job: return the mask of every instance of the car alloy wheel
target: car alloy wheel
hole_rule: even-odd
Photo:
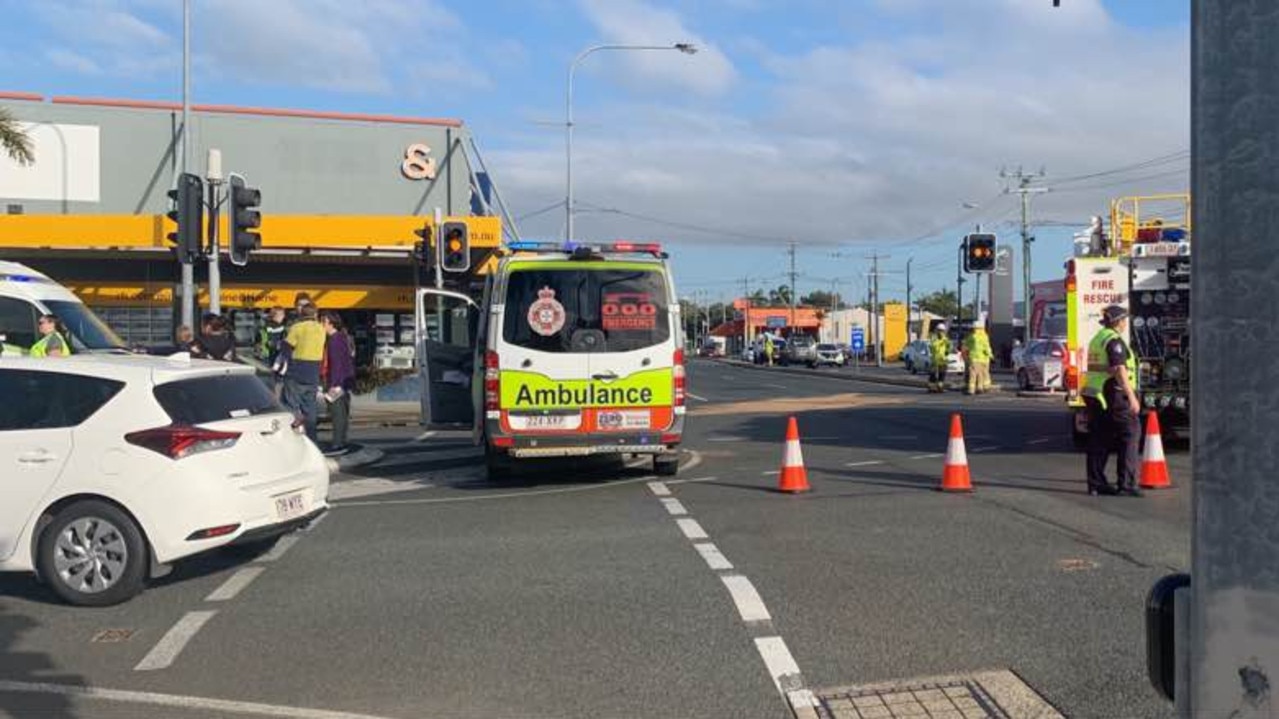
[[[130,516],[116,506],[97,500],[86,500],[73,503],[60,511],[41,534],[37,548],[37,563],[40,574],[60,597],[69,603],[85,606],[106,606],[127,600],[142,590],[148,565],[146,544],[141,532]]]
[[[129,560],[129,552],[119,529],[108,520],[98,517],[84,517],[66,526],[59,534],[55,546],[54,565],[60,580],[77,591],[87,594],[95,594],[105,591],[117,583],[124,572]]]

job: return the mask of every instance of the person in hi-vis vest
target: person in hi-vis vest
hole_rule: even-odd
[[[1141,496],[1136,484],[1139,463],[1138,450],[1140,434],[1140,406],[1136,391],[1138,375],[1135,356],[1125,340],[1128,314],[1125,308],[1113,304],[1103,310],[1102,327],[1089,344],[1083,394],[1088,413],[1089,432],[1086,466],[1089,495],[1118,495]],[[1115,488],[1106,479],[1106,466],[1112,450],[1117,452],[1117,478]]]

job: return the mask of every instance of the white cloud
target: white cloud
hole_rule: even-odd
[[[96,62],[73,51],[59,47],[46,50],[45,55],[46,60],[56,67],[83,75],[103,75],[103,70]]]
[[[1001,197],[1000,166],[1047,167],[1051,179],[1116,167],[1189,147],[1189,46],[1187,29],[1137,30],[1114,23],[1095,0],[1071,0],[1072,11],[1056,15],[1047,1],[1036,11],[1019,0],[971,0],[963,3],[884,0],[894,24],[911,28],[907,33],[863,43],[812,47],[797,52],[776,45],[759,53],[769,77],[751,80],[763,93],[756,112],[704,109],[695,112],[634,106],[595,110],[592,128],[579,128],[574,167],[578,198],[585,202],[722,230],[722,236],[680,230],[609,214],[586,214],[577,222],[583,236],[656,236],[702,242],[739,243],[742,235],[824,242],[912,237],[961,212],[960,202],[994,200],[977,215],[989,223],[1009,217],[1013,199]],[[1126,186],[1079,188],[1184,169],[1184,160],[1092,182],[1072,183],[1034,201],[1037,216],[1081,220],[1102,211],[1108,198],[1125,192],[1184,189],[1185,176],[1148,178]],[[563,149],[548,138],[540,149],[501,155],[492,162],[508,198],[517,198],[518,209],[536,209],[562,196]],[[554,213],[529,221],[530,234],[556,235],[562,219]]]
[[[733,84],[737,74],[731,62],[716,45],[688,28],[678,14],[670,10],[658,8],[640,0],[580,0],[582,8],[605,42],[620,44],[666,46],[687,41],[697,46],[698,53],[692,57],[676,52],[617,52],[618,58],[609,58],[622,66],[631,80],[648,86],[684,88],[705,95],[718,95],[727,91]]]
[[[94,76],[108,75],[122,78],[149,79],[171,70],[176,44],[180,42],[140,14],[124,0],[63,0],[38,3],[33,6],[34,15],[50,29],[57,43],[43,49],[42,55],[53,66],[73,73]]]

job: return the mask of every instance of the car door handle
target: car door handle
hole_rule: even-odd
[[[593,379],[601,381],[613,381],[618,379],[618,375],[612,371],[594,374],[592,375]]]
[[[43,464],[57,460],[57,456],[42,450],[41,451],[26,453],[18,457],[18,462],[24,464]]]

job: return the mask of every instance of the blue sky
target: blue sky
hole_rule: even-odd
[[[661,239],[672,247],[682,290],[727,298],[749,275],[752,287],[782,284],[788,239],[798,241],[799,291],[832,287],[860,296],[868,252],[892,254],[884,267],[899,271],[913,258],[917,293],[954,284],[954,247],[962,228],[979,221],[1014,241],[1016,204],[1001,192],[1000,168],[1047,169],[1044,184],[1055,190],[1034,200],[1032,216],[1054,224],[1036,228],[1035,279],[1056,277],[1072,233],[1116,195],[1185,189],[1189,132],[1189,0],[1064,0],[1056,10],[1048,0],[343,0],[194,0],[194,100],[202,102],[463,118],[471,126],[517,216],[526,216],[562,200],[565,68],[577,51],[596,42],[659,44],[694,41],[701,52],[599,53],[583,63],[577,77],[575,167],[580,237]],[[0,90],[175,100],[180,95],[181,3],[176,0],[0,0],[7,22],[0,30]],[[551,238],[562,232],[562,209],[523,218],[523,234]],[[884,296],[902,295],[904,276],[884,279]]]

